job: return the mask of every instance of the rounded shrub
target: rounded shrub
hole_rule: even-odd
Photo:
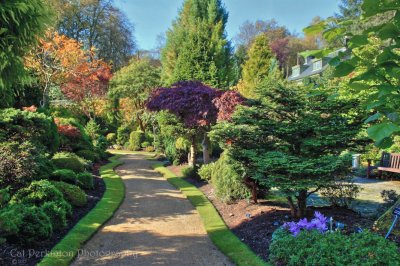
[[[89,150],[81,150],[76,152],[76,155],[85,159],[92,162],[95,162],[99,160],[99,156],[95,151]]]
[[[116,144],[117,139],[117,135],[114,133],[108,133],[106,136],[106,140],[111,144]]]
[[[57,189],[61,192],[67,202],[69,202],[72,206],[81,207],[86,205],[87,203],[87,197],[85,193],[82,189],[75,185],[70,184],[63,182],[59,182],[55,181],[53,182],[52,182]]]
[[[84,189],[93,189],[94,187],[94,179],[92,174],[88,172],[83,172],[85,173],[79,173],[77,176],[77,181],[78,186]]]
[[[219,160],[215,162],[212,168],[211,175],[211,182],[215,188],[216,192],[216,196],[220,199],[225,202],[229,202],[233,200],[242,199],[248,197],[250,193],[248,189],[243,182],[241,177],[232,167],[230,158],[224,152],[219,159]]]
[[[137,151],[141,149],[141,146],[145,139],[145,135],[144,134],[142,131],[134,131],[130,133],[129,144],[129,150]]]
[[[127,142],[129,141],[129,135],[131,131],[130,127],[126,125],[121,125],[117,130],[117,144],[122,145],[122,146]]]
[[[199,176],[204,180],[210,180],[212,175],[212,172],[214,167],[214,163],[208,163],[210,164],[206,164],[202,165],[198,171]]]
[[[49,218],[52,225],[53,230],[56,231],[61,230],[65,228],[67,224],[67,212],[66,207],[61,205],[58,203],[52,201],[50,202],[46,202],[40,207],[43,211]]]
[[[54,155],[52,159],[53,164],[58,168],[63,169],[69,169],[75,172],[76,173],[84,172],[85,170],[85,165],[86,161],[82,158],[78,156],[75,154],[67,152],[59,152]]]
[[[42,209],[36,206],[19,204],[12,204],[0,211],[0,229],[5,237],[11,241],[16,241],[22,244],[33,244],[51,237],[53,230],[51,222],[49,218]]]
[[[197,179],[199,177],[197,173],[195,168],[190,166],[188,167],[187,167],[182,170],[182,174],[184,178],[190,178]]]
[[[67,169],[56,169],[51,175],[51,179],[54,180],[58,181],[62,181],[73,184],[76,184],[77,180],[77,176],[73,170]]]
[[[39,181],[33,181],[28,187],[18,190],[13,196],[10,202],[12,204],[17,203],[37,205],[37,206],[49,201],[54,201],[58,202],[64,200],[62,193],[50,182],[46,180],[41,180]]]
[[[303,231],[294,237],[290,233],[282,231],[274,237],[269,249],[270,253],[270,262],[274,265],[373,265],[396,265],[400,259],[400,255],[395,244],[374,233],[366,231],[357,234],[345,235],[339,232],[323,233],[323,234],[316,230]]]

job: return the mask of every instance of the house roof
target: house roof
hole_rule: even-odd
[[[292,71],[292,75],[288,77],[289,82],[290,81],[294,81],[302,79],[306,77],[308,77],[319,74],[326,70],[328,68],[330,60],[335,57],[340,53],[338,52],[342,52],[346,51],[346,50],[345,46],[327,55],[326,57],[318,59],[310,60],[306,60],[306,63],[302,66],[304,67],[300,67],[300,74],[295,76],[293,76],[293,72]],[[314,70],[313,67],[313,63],[320,60],[322,60],[322,67],[318,69]],[[303,69],[305,70],[301,71]]]

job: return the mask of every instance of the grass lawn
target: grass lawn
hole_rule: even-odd
[[[121,156],[117,155],[110,158],[111,163],[105,165],[100,168],[100,173],[106,185],[106,190],[102,198],[93,209],[74,226],[71,230],[51,251],[38,265],[41,266],[60,266],[69,265],[85,242],[89,240],[94,233],[107,221],[111,218],[120,205],[124,197],[125,193],[124,185],[120,177],[114,172],[114,168],[122,164],[123,163],[117,159]]]
[[[201,217],[205,228],[211,240],[218,248],[222,252],[238,266],[245,265],[249,265],[253,266],[260,265],[268,265],[243,243],[230,231],[212,204],[204,195],[200,190],[180,177],[177,176],[159,162],[153,165],[155,170],[163,174],[170,183],[181,191],[196,208]]]

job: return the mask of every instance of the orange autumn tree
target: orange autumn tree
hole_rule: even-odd
[[[25,66],[35,74],[39,81],[42,87],[42,100],[41,105],[45,107],[48,103],[48,95],[51,86],[60,86],[66,79],[67,75],[74,71],[81,64],[85,61],[85,51],[81,50],[81,45],[78,41],[69,38],[63,35],[60,35],[56,32],[47,31],[45,38],[39,40],[39,45],[34,48],[25,58]]]
[[[25,59],[25,63],[26,67],[34,72],[42,85],[43,96],[41,105],[45,107],[48,103],[48,97],[50,86],[59,86],[65,97],[78,105],[85,114],[90,118],[94,118],[99,99],[105,95],[108,83],[112,76],[110,66],[101,60],[96,58],[95,48],[91,46],[90,50],[82,50],[82,44],[75,40],[59,34],[55,32],[48,31],[45,38],[39,40],[39,44]]]

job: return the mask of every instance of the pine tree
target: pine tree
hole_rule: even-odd
[[[242,79],[239,83],[237,87],[240,93],[244,96],[248,98],[256,98],[256,94],[255,91],[258,84],[274,73],[270,72],[276,72],[273,66],[274,58],[270,49],[269,41],[265,34],[259,34],[254,40],[249,50],[248,55],[248,60],[244,63],[242,73]]]
[[[233,74],[232,67],[232,50],[230,42],[226,38],[225,26],[226,26],[228,15],[220,0],[186,0],[184,3],[177,20],[173,22],[172,28],[167,33],[167,38],[166,45],[162,52],[161,59],[163,67],[162,80],[165,85],[170,85],[176,82],[186,80],[197,80],[203,82],[207,85],[223,89],[228,88],[231,84]]]

